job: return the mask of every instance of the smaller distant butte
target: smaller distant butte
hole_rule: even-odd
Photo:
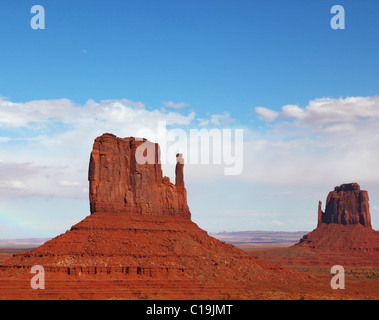
[[[350,184],[345,184],[335,187],[334,191],[330,192],[327,198],[325,212],[322,211],[321,207],[322,205],[320,200],[319,204],[318,217],[318,225],[323,224],[321,223],[329,224],[333,223],[346,225],[351,224],[360,224],[366,227],[371,227],[371,220],[369,208],[369,201],[368,192],[361,189],[358,183],[348,183]]]

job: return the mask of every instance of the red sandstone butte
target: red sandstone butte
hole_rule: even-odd
[[[181,154],[177,154],[176,179],[175,185],[171,183],[168,177],[163,177],[161,168],[158,144],[152,143],[145,139],[127,138],[118,138],[112,134],[104,134],[95,140],[90,159],[89,171],[90,193],[90,203],[91,213],[100,212],[123,213],[149,215],[160,215],[179,216],[190,219],[191,215],[187,204],[186,193],[183,177],[183,159]]]
[[[322,209],[322,201],[318,202],[318,224],[316,229],[302,237],[298,243],[290,247],[258,252],[257,256],[267,262],[280,264],[284,266],[295,266],[299,267],[316,266],[325,266],[330,267],[334,265],[339,265],[355,267],[377,267],[379,264],[379,232],[375,231],[371,226],[371,218],[369,208],[369,199],[367,191],[362,191],[357,183],[351,183],[335,187],[334,191],[331,191],[327,197],[325,212]]]
[[[325,212],[322,212],[321,207],[321,202],[319,203],[318,222],[319,227],[323,223],[328,224],[332,223],[345,225],[352,224],[360,224],[366,227],[371,227],[371,220],[369,208],[369,199],[367,191],[362,191],[358,183],[352,183],[348,184],[344,184],[338,187],[335,187],[334,191],[330,192],[327,198]]]
[[[329,193],[326,202],[325,212],[322,211],[322,204],[320,200],[318,207],[318,225],[316,229],[303,237],[295,247],[308,249],[319,254],[319,260],[326,261],[329,259],[340,263],[344,262],[356,265],[363,264],[376,266],[379,262],[379,232],[372,229],[371,222],[371,217],[369,207],[369,199],[367,191],[362,191],[358,183],[349,183],[337,187]]]

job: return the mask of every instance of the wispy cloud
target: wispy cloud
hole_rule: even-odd
[[[224,112],[223,114],[213,114],[207,119],[201,118],[197,119],[199,122],[199,126],[206,126],[210,125],[219,126],[225,126],[230,125],[230,124],[235,122],[237,120],[232,118],[228,112]]]
[[[181,109],[189,106],[189,105],[183,102],[176,103],[172,101],[164,101],[163,104],[165,107],[170,108],[177,109]]]
[[[274,121],[279,115],[279,113],[263,107],[257,107],[256,106],[255,111],[260,117],[260,119],[265,121],[270,122]]]
[[[274,120],[278,117],[296,121],[297,124],[313,124],[358,123],[366,119],[375,119],[379,118],[379,96],[375,96],[371,97],[351,97],[335,99],[329,98],[323,98],[314,100],[309,102],[308,106],[302,108],[297,105],[284,105],[281,112],[277,112],[266,108],[260,107],[255,108],[256,113],[261,116],[263,120],[270,122]]]

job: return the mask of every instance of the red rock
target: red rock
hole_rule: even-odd
[[[287,248],[280,248],[272,250],[263,250],[256,255],[268,263],[277,263],[286,266],[294,266],[303,268],[320,266],[330,268],[334,265],[339,265],[353,267],[365,267],[374,268],[379,265],[379,232],[375,231],[371,226],[371,218],[369,208],[368,192],[362,191],[357,183],[345,184],[335,188],[327,197],[325,214],[322,210],[322,204],[319,200],[318,207],[318,227],[311,232],[303,236],[298,243]]]
[[[301,248],[318,254],[313,257],[315,265],[318,262],[341,263],[345,262],[350,265],[371,265],[376,266],[379,262],[379,233],[371,228],[371,217],[369,209],[369,199],[367,191],[362,191],[358,183],[351,183],[335,187],[334,191],[330,192],[327,198],[325,212],[322,211],[322,204],[319,200],[318,211],[318,224],[317,228],[303,237],[293,248]],[[303,259],[299,256],[293,254],[293,252],[288,254],[294,256],[294,261],[305,263],[308,258]],[[308,255],[304,253],[304,258]],[[290,264],[289,259],[286,263]]]
[[[328,224],[333,223],[346,225],[351,224],[361,224],[366,227],[371,227],[371,219],[369,209],[369,199],[367,191],[361,191],[360,186],[356,183],[352,183],[350,184],[344,184],[338,187],[335,187],[335,190],[329,193],[327,199],[325,212],[320,211],[321,209],[319,208],[319,223],[324,223]]]
[[[178,155],[178,161],[176,169],[176,185],[172,184],[168,177],[162,177],[162,172],[159,155],[159,146],[144,139],[126,138],[122,139],[110,134],[105,134],[95,140],[90,160],[89,172],[90,192],[90,203],[91,213],[99,212],[126,213],[149,215],[161,215],[180,216],[190,219],[191,216],[187,202],[183,176],[183,170],[184,164],[182,156]],[[137,157],[146,159],[148,163],[140,164]]]

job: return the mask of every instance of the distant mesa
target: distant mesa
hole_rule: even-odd
[[[328,195],[326,201],[325,211],[323,211],[321,200],[318,204],[318,223],[317,228],[303,236],[298,243],[290,247],[276,250],[269,250],[257,254],[259,257],[268,262],[280,264],[284,266],[295,266],[299,267],[314,266],[325,266],[330,267],[334,265],[351,266],[360,266],[377,267],[379,264],[379,233],[372,228],[371,221],[368,192],[361,189],[358,183],[348,183],[336,187]]]
[[[371,227],[371,220],[369,208],[369,199],[367,191],[362,191],[358,183],[352,183],[348,184],[344,184],[338,187],[335,187],[334,191],[331,191],[328,196],[326,202],[326,208],[324,213],[321,209],[322,203],[319,201],[318,220],[318,227],[323,223],[329,224],[333,223],[346,225],[351,224],[360,224],[366,227]]]
[[[304,236],[296,246],[315,250],[325,254],[342,253],[344,257],[340,256],[341,261],[348,256],[352,257],[364,254],[364,259],[368,258],[372,261],[379,262],[379,232],[372,229],[369,205],[369,199],[368,192],[361,189],[358,183],[350,183],[348,184],[342,184],[329,193],[326,202],[325,213],[322,209],[322,204],[319,200],[318,209],[318,225],[316,229]]]

